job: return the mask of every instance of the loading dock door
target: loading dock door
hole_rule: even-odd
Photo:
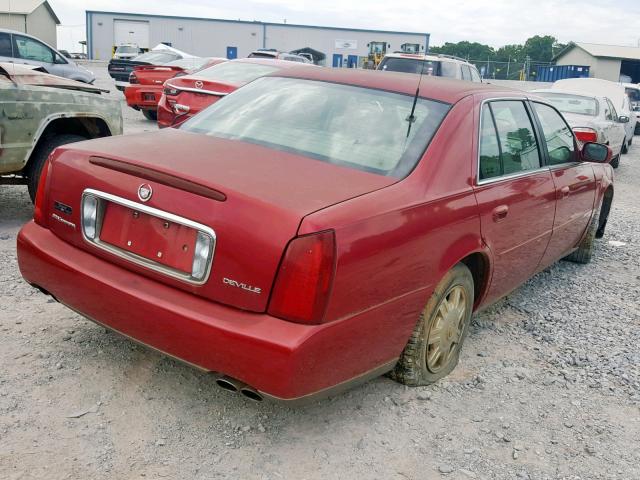
[[[149,22],[144,21],[118,20],[114,20],[114,45],[117,46],[123,44],[135,44],[144,49],[150,48],[149,43]]]

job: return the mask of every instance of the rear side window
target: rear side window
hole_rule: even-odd
[[[481,83],[481,78],[476,68],[474,67],[470,67],[470,70],[473,83],[474,82]]]
[[[468,81],[472,81],[471,74],[469,67],[466,65],[461,65],[462,75],[462,79]]]
[[[557,165],[575,161],[576,157],[573,133],[563,118],[552,108],[544,104],[534,103],[534,106],[542,127],[549,156],[549,165]]]
[[[13,57],[12,51],[10,34],[0,32],[0,57]]]
[[[458,64],[454,62],[442,61],[441,64],[441,76],[451,78],[462,78],[459,74],[459,69]]]
[[[479,171],[481,180],[500,176],[520,173],[540,168],[541,164],[538,146],[533,130],[531,120],[525,106],[522,101],[496,101],[483,106],[480,145],[480,166]],[[499,162],[496,166],[495,154],[496,146],[498,150]]]

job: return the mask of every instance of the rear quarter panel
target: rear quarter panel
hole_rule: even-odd
[[[381,362],[399,355],[435,287],[446,272],[471,252],[484,252],[480,238],[480,226],[476,203],[471,181],[475,120],[472,114],[473,98],[467,97],[456,104],[445,119],[419,164],[407,178],[388,187],[317,212],[304,219],[299,233],[303,234],[330,228],[336,229],[337,263],[335,279],[327,313],[328,321],[348,318],[367,311],[368,327],[359,333],[363,352],[369,344],[370,355],[377,355]]]

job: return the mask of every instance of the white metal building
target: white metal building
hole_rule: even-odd
[[[47,0],[0,0],[0,28],[3,28],[23,32],[38,38],[55,48],[57,44],[56,26],[61,23]]]
[[[88,53],[90,58],[105,60],[111,58],[114,46],[127,43],[137,44],[140,48],[151,48],[160,43],[166,43],[180,50],[199,56],[220,56],[230,58],[242,58],[258,48],[271,48],[288,52],[304,48],[310,48],[323,53],[326,57],[325,64],[331,66],[359,66],[367,55],[369,42],[388,42],[391,51],[400,50],[403,43],[415,43],[428,50],[429,34],[425,33],[356,29],[214,19],[93,11],[86,11]]]
[[[584,65],[590,67],[590,76],[616,82],[621,81],[621,76],[628,77],[625,81],[636,83],[640,82],[640,47],[607,45],[576,42],[572,42],[554,57],[557,65]]]

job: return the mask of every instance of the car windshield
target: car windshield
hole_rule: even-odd
[[[598,116],[598,104],[595,98],[571,94],[543,92],[537,92],[537,94],[545,98],[560,111],[564,113],[571,113],[592,116]]]
[[[169,62],[180,58],[179,56],[173,53],[167,52],[162,52],[150,51],[138,56],[134,58],[135,61],[139,61],[146,62],[153,64],[164,64]]]
[[[134,53],[138,53],[139,49],[137,47],[131,46],[119,46],[117,49],[117,53],[123,53],[127,54]]]
[[[420,74],[422,71],[425,75],[432,76],[440,76],[439,67],[439,61],[429,61],[412,58],[402,58],[388,57],[383,60],[380,68],[381,70],[407,73],[415,73]]]
[[[205,78],[209,80],[234,85],[243,85],[252,81],[258,78],[277,71],[279,68],[275,66],[238,62],[231,61],[212,66],[197,73],[198,77]]]
[[[295,153],[323,161],[379,174],[402,178],[413,169],[449,109],[449,104],[419,98],[416,104],[413,121],[409,123],[413,102],[412,96],[359,87],[309,80],[272,77],[264,77],[231,94],[183,124],[182,129],[221,138],[237,140]]]

